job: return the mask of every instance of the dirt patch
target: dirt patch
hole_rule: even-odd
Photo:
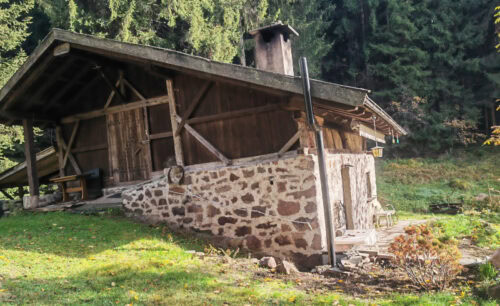
[[[297,273],[290,275],[285,275],[277,273],[274,269],[261,268],[258,264],[258,260],[254,259],[244,259],[240,258],[234,259],[225,258],[220,256],[208,256],[203,260],[212,261],[225,264],[227,270],[236,275],[242,273],[246,274],[250,273],[252,279],[264,282],[276,280],[295,284],[296,288],[302,291],[313,294],[326,294],[335,292],[355,297],[364,298],[378,298],[396,293],[405,294],[413,293],[415,294],[422,293],[421,289],[411,283],[405,273],[391,265],[387,260],[385,260],[370,264],[370,268],[363,268],[363,270],[353,271],[350,274],[343,277],[333,277],[316,273],[304,272]],[[471,269],[465,269],[463,273],[452,282],[450,290],[455,290],[468,283],[475,281],[476,275]],[[246,284],[236,281],[237,286],[245,286]]]

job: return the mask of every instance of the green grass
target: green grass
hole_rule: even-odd
[[[377,159],[377,182],[378,194],[382,201],[390,202],[399,210],[414,212],[426,212],[430,204],[436,203],[464,201],[466,205],[478,206],[483,204],[474,202],[473,198],[481,193],[489,194],[489,187],[500,192],[500,168],[499,163],[500,149],[492,147],[479,147],[458,152],[453,156],[447,155],[432,159],[415,158],[405,159]]]
[[[185,251],[190,250],[201,250],[205,247],[200,241],[170,234],[162,229],[134,223],[121,217],[76,215],[66,213],[32,214],[0,219],[0,304],[27,304],[46,305],[69,304],[123,305],[131,303],[142,305],[164,304],[169,305],[196,305],[205,304],[220,305],[227,303],[232,305],[293,304],[331,304],[336,301],[341,305],[367,305],[373,303],[384,305],[447,305],[460,299],[457,294],[449,293],[430,295],[393,295],[372,301],[350,298],[341,292],[327,290],[320,293],[307,292],[301,289],[293,282],[278,278],[257,278],[254,269],[241,270],[235,269],[233,263],[225,263],[198,258]],[[463,302],[472,301],[475,297],[466,297]]]
[[[491,201],[478,202],[473,199],[480,193],[491,194],[496,194],[493,190],[500,191],[500,185],[499,148],[489,147],[475,147],[455,153],[455,155],[447,155],[433,159],[412,158],[408,159],[387,159],[377,160],[377,180],[378,194],[382,201],[390,203],[396,207],[398,219],[432,219],[434,224],[439,230],[440,239],[460,239],[465,237],[470,238],[479,246],[494,249],[500,247],[500,197],[495,198]],[[463,202],[467,214],[453,215],[433,214],[428,212],[429,205],[436,203]]]
[[[474,215],[464,215],[459,215],[442,217],[432,222],[433,227],[439,229],[440,233],[440,238],[446,240],[452,239],[469,238],[478,246],[494,250],[500,247],[500,225],[496,223],[489,223],[484,221],[480,216]]]

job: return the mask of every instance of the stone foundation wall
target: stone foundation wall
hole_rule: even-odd
[[[312,156],[299,155],[294,157],[243,167],[228,167],[217,170],[186,173],[184,184],[180,185],[168,184],[166,177],[142,186],[135,190],[126,191],[122,194],[125,209],[135,214],[166,223],[174,227],[183,227],[231,239],[230,245],[243,247],[253,251],[288,258],[304,265],[321,264],[322,239],[318,221],[317,205],[318,197],[317,187],[316,164]]]
[[[168,184],[167,179],[162,178],[133,190],[124,191],[122,195],[124,207],[130,214],[156,222],[163,222],[174,228],[183,228],[219,236],[232,246],[246,248],[256,253],[267,254],[291,260],[304,267],[312,267],[322,263],[322,255],[326,250],[325,226],[317,159],[316,155],[305,154],[281,159],[276,161],[259,163],[255,165],[227,167],[221,169],[191,172],[186,173],[184,181],[181,185]],[[360,154],[329,154],[328,161],[332,199],[340,199],[341,195],[339,187],[340,167],[344,162],[361,163],[356,168],[359,173],[364,172],[364,167],[373,167],[373,160]],[[362,215],[366,207],[361,205],[359,210],[356,206],[356,224],[361,228],[372,227],[367,222],[371,217]],[[363,179],[354,179],[355,186],[363,185]],[[338,215],[346,214],[337,207]]]

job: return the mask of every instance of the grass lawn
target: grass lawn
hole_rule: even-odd
[[[204,245],[199,241],[170,234],[163,229],[134,223],[121,217],[101,216],[86,216],[63,213],[24,215],[0,219],[0,304],[35,304],[40,305],[73,304],[120,305],[130,304],[201,305],[205,304],[218,305],[307,304],[376,305],[449,305],[458,302],[472,303],[475,298],[455,292],[436,294],[410,295],[392,295],[370,300],[349,298],[339,290],[329,290],[312,291],[302,288],[294,281],[277,277],[258,278],[259,269],[256,265],[245,271],[234,269],[234,262],[213,261],[208,257],[202,259],[185,251],[190,250],[203,251]],[[493,301],[484,305],[496,305]]]
[[[378,195],[381,200],[394,204],[397,210],[418,213],[425,213],[430,203],[463,202],[467,205],[480,209],[491,208],[496,204],[497,209],[500,208],[497,196],[496,203],[476,203],[473,198],[481,193],[488,194],[490,188],[497,190],[491,194],[500,195],[500,168],[499,164],[500,148],[490,147],[472,148],[457,152],[453,156],[445,155],[438,158],[381,159],[377,159],[377,181]],[[497,213],[496,223],[500,223]]]
[[[478,246],[493,249],[500,247],[500,170],[499,163],[500,149],[493,147],[473,147],[450,155],[445,155],[438,158],[428,159],[420,158],[398,159],[377,159],[377,179],[378,195],[382,202],[394,204],[399,219],[432,219],[434,224],[440,229],[440,236],[444,239],[450,239],[471,238]],[[459,203],[464,202],[465,214],[455,215],[432,214],[427,211],[430,204],[445,203]],[[483,201],[478,201],[474,198],[481,193],[493,196]]]

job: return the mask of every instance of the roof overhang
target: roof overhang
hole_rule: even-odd
[[[56,173],[59,169],[59,165],[58,160],[57,153],[54,147],[50,147],[36,154],[36,165],[37,171],[41,180],[44,181],[49,176]],[[0,189],[2,189],[28,185],[27,173],[26,166],[26,160],[0,173]]]
[[[300,77],[278,74],[249,67],[213,61],[208,59],[162,48],[126,43],[57,29],[53,29],[0,91],[0,122],[10,122],[25,118],[32,118],[36,121],[48,121],[52,119],[39,112],[26,110],[18,113],[16,106],[23,103],[22,97],[27,93],[23,91],[31,83],[39,80],[41,72],[48,69],[48,63],[59,55],[70,54],[75,50],[89,53],[110,58],[114,60],[150,67],[159,67],[174,71],[193,74],[200,77],[207,76],[260,88],[274,90],[292,94],[302,95],[302,85]],[[407,134],[402,128],[368,97],[369,90],[315,80],[311,80],[311,94],[314,99],[355,107],[361,107],[366,106],[390,123],[399,134]],[[24,97],[24,100],[29,100],[29,95]],[[68,46],[72,51],[67,50]]]

